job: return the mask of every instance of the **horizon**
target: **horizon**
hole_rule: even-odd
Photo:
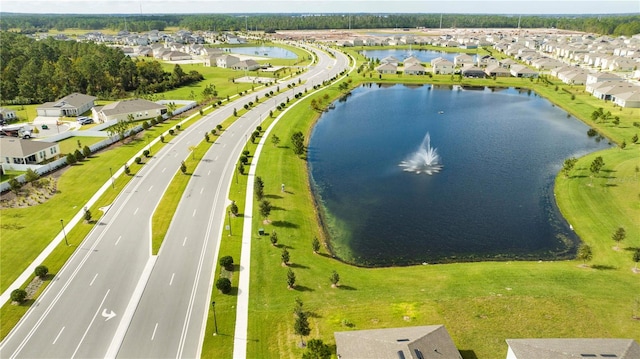
[[[640,6],[637,1],[618,0],[614,1],[568,0],[555,1],[551,0],[534,1],[526,0],[493,0],[489,1],[475,0],[454,1],[418,0],[391,1],[385,0],[282,0],[272,1],[238,0],[231,2],[220,0],[140,0],[136,1],[118,0],[38,0],[34,1],[4,0],[1,5],[0,14],[24,15],[182,15],[224,14],[249,15],[326,15],[347,14],[388,15],[411,14],[439,14],[525,16],[562,16],[635,15],[640,14]]]

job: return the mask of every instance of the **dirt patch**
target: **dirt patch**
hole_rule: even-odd
[[[51,176],[41,178],[31,183],[24,185],[18,192],[8,191],[0,195],[0,209],[13,208],[24,208],[44,203],[57,193],[57,180],[61,171],[56,171],[57,177]]]
[[[34,298],[35,294],[43,283],[44,282],[40,277],[36,276],[26,288],[25,290],[27,294],[26,299],[27,300]]]

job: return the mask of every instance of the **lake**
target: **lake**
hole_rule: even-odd
[[[410,51],[407,49],[385,49],[383,50],[363,50],[359,53],[368,58],[376,58],[381,60],[386,57],[392,56],[401,61],[412,55],[417,58],[422,62],[429,63],[434,59],[440,57],[444,58],[454,63],[454,58],[462,53],[451,53],[428,50],[418,50],[414,49]],[[475,54],[470,54],[475,59]]]
[[[284,59],[295,59],[297,58],[296,54],[286,49],[280,47],[268,46],[251,46],[247,47],[242,47],[224,48],[224,51],[230,52],[232,53],[245,55]]]
[[[460,261],[519,259],[533,260],[549,260],[569,258],[575,255],[578,239],[558,211],[553,194],[554,179],[566,157],[577,157],[610,146],[607,141],[587,136],[587,126],[533,92],[511,88],[503,89],[390,85],[380,87],[376,84],[356,88],[346,101],[336,102],[335,108],[323,114],[313,129],[309,142],[308,165],[314,194],[323,214],[323,220],[334,254],[343,261],[366,266],[379,266]],[[416,156],[427,133],[440,159],[442,171],[433,174],[408,172],[400,164]]]

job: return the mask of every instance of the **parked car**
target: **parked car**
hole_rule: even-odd
[[[93,123],[93,119],[92,119],[88,117],[82,116],[83,117],[78,117],[77,121],[80,125],[84,125]]]

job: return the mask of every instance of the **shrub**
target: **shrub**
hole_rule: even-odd
[[[181,130],[181,125],[177,124],[179,125],[176,125],[175,127],[177,131]]]
[[[248,150],[244,150],[242,153],[243,155],[248,157],[250,153],[250,151]]]
[[[74,153],[74,155],[77,161],[82,161],[84,158],[83,154],[78,150],[76,149]]]
[[[148,158],[150,154],[150,152],[148,149],[143,151],[143,155]]]
[[[13,302],[22,303],[26,298],[27,294],[25,290],[21,289],[16,289],[11,292],[10,297]]]
[[[136,157],[135,159],[135,163],[137,164],[141,164],[142,162],[142,158],[140,157]]]
[[[160,136],[160,140],[163,144],[164,143],[165,139],[163,135]]]
[[[596,136],[597,135],[597,131],[595,129],[591,128],[587,131],[587,135],[590,137]]]
[[[222,131],[223,127],[221,124],[218,124],[216,127],[217,130]]]
[[[244,165],[241,162],[238,166],[238,172],[242,175],[244,175],[245,171]]]
[[[72,165],[76,163],[77,161],[75,155],[72,153],[68,153],[66,157],[67,164]]]
[[[145,130],[149,129],[150,125],[147,121],[146,121],[142,123],[142,128]]]
[[[219,278],[216,282],[216,287],[221,293],[226,294],[230,292],[231,290],[231,281],[227,278]]]
[[[239,215],[238,214],[238,207],[235,202],[236,201],[233,201],[230,206],[230,212],[235,216]]]
[[[219,263],[222,267],[229,271],[232,271],[234,266],[234,261],[232,257],[230,256],[225,256],[221,258],[220,257]]]
[[[129,166],[125,164],[124,168],[124,172],[126,175],[130,175],[131,172]]]
[[[82,151],[83,154],[85,158],[89,158],[91,155],[91,150],[88,146],[84,146],[83,150]]]
[[[41,277],[39,278],[43,279],[47,276],[48,272],[49,271],[47,267],[43,265],[41,265],[36,267],[34,272],[36,276]]]
[[[172,129],[170,129],[169,132],[170,135],[174,135],[175,131]]]

